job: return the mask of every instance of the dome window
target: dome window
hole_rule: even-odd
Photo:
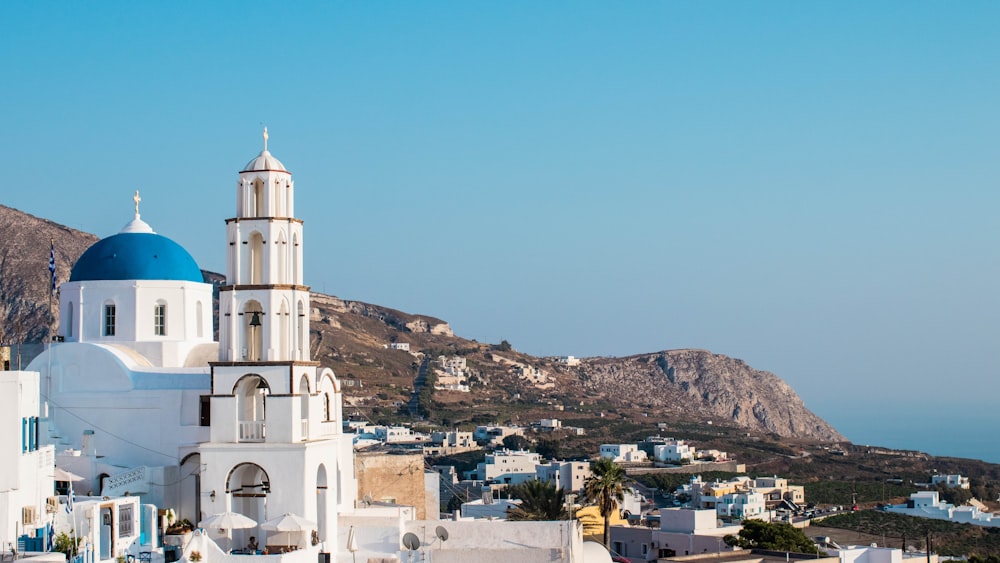
[[[116,307],[114,303],[104,304],[104,323],[103,332],[104,336],[115,336],[116,330]]]
[[[166,336],[166,303],[158,303],[154,305],[154,335],[159,336]]]

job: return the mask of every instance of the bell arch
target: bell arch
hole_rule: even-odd
[[[270,387],[266,380],[258,374],[245,374],[234,384],[233,393],[237,400],[238,439],[242,442],[263,442],[265,438],[266,398],[270,393]]]
[[[264,317],[261,305],[257,300],[251,300],[245,303],[242,313],[242,346],[241,355],[244,360],[255,361],[260,361],[262,358],[264,326],[263,325]]]

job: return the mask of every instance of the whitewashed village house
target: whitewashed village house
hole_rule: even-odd
[[[6,509],[0,511],[0,548],[16,545],[19,537],[26,536],[37,538],[39,543],[47,543],[53,521],[52,498],[54,487],[54,447],[41,444],[39,432],[40,410],[38,373],[23,371],[2,371],[0,375],[0,459],[4,460],[3,469],[0,473],[0,506]]]
[[[599,452],[600,457],[608,458],[616,462],[642,462],[647,461],[648,457],[645,451],[639,449],[637,444],[601,444]]]

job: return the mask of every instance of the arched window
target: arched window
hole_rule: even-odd
[[[116,305],[112,302],[106,302],[103,311],[103,336],[115,336],[116,332]]]
[[[297,305],[297,316],[296,320],[297,328],[296,342],[297,352],[297,359],[302,360],[306,358],[305,353],[305,328],[307,321],[305,317],[304,304],[301,300]]]
[[[196,335],[200,338],[204,336],[203,315],[203,305],[201,301],[197,301],[196,304],[195,314],[196,322]]]
[[[299,265],[300,261],[299,257],[301,252],[297,233],[294,233],[292,239],[292,244],[291,253],[292,257],[291,272],[291,283],[296,285],[300,283],[300,267]]]
[[[323,403],[323,421],[334,421],[334,413],[332,401],[337,389],[332,379],[328,377],[323,377],[319,383],[318,387]]]
[[[276,243],[276,252],[275,254],[277,262],[277,283],[282,284],[288,283],[287,270],[287,241],[284,232],[281,232]]]
[[[310,395],[309,382],[307,375],[303,374],[300,379],[299,383],[298,392],[300,396],[300,417],[305,421],[309,418],[310,414],[309,413]],[[307,424],[303,423],[303,439],[308,439],[308,428]]]
[[[153,317],[153,331],[155,336],[164,336],[167,334],[166,329],[166,312],[167,308],[166,303],[162,301],[158,301],[154,306]]]
[[[253,217],[264,217],[264,206],[265,194],[263,181],[258,178],[254,181],[253,190],[253,196],[252,207]]]
[[[279,313],[280,321],[280,348],[278,354],[279,359],[292,359],[292,353],[289,346],[290,335],[289,314],[288,306],[287,302],[283,300],[281,304]]]
[[[249,268],[250,285],[258,285],[263,283],[263,276],[264,242],[263,237],[259,232],[255,232],[250,235],[249,241],[250,249],[249,257],[250,261]]]

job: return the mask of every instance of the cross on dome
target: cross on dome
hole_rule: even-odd
[[[263,143],[263,149],[257,157],[252,160],[243,168],[241,172],[253,172],[270,171],[287,172],[283,164],[268,151],[268,143],[269,135],[267,127],[265,126],[262,133]]]
[[[154,233],[153,229],[148,224],[141,220],[139,210],[139,204],[142,200],[139,194],[139,190],[136,190],[132,199],[134,203],[134,208],[135,212],[133,220],[126,224],[120,232],[125,233]]]

